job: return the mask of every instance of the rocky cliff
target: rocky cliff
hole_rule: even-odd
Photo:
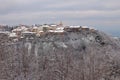
[[[82,30],[84,31],[75,31],[60,33],[46,33],[43,35],[39,37],[29,38],[25,38],[18,41],[14,42],[11,40],[6,36],[0,35],[0,44],[1,42],[0,49],[0,80],[120,80],[120,41],[109,36],[102,32],[95,30],[97,31]]]

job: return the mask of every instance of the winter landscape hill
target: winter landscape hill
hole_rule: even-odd
[[[82,30],[78,31],[74,30],[72,31],[68,31],[61,33],[51,33],[53,32],[46,33],[39,37],[27,37],[14,42],[6,36],[0,34],[0,80],[120,80],[120,41],[118,38],[114,38],[108,35],[103,32],[96,30],[92,31],[88,30]]]

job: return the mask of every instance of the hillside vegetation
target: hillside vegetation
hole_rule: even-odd
[[[34,37],[34,39],[30,38],[25,38],[21,40],[14,42],[4,35],[0,35],[0,80],[120,80],[120,41],[109,36],[102,32],[98,31],[92,31],[94,32],[88,31],[80,31],[76,32],[72,31],[74,32],[66,32],[58,34],[59,33],[47,33],[39,37]]]

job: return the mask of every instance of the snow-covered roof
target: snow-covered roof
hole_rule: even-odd
[[[56,30],[63,30],[65,28],[63,27],[60,27],[56,28]]]
[[[64,30],[50,30],[47,32],[56,32],[54,33],[60,32],[64,32]]]
[[[25,31],[26,30],[27,30],[29,29],[25,27],[21,27],[21,29]]]
[[[55,27],[58,25],[54,24],[49,25]]]
[[[64,32],[64,30],[55,30],[55,32]]]
[[[88,27],[91,29],[98,30],[94,27]]]
[[[48,30],[48,32],[54,32],[54,30]]]
[[[79,28],[81,26],[68,26],[71,28]]]
[[[43,31],[38,31],[41,32],[45,32]]]
[[[35,34],[35,32],[25,31],[26,32],[21,32],[24,34]]]
[[[42,25],[42,27],[51,27],[48,25]]]
[[[0,31],[0,33],[6,34],[10,34],[10,32],[6,31]]]
[[[25,31],[29,29],[24,26],[19,26],[21,27],[16,27],[18,28],[11,30],[14,31]]]
[[[38,29],[38,27],[34,26],[33,29]]]
[[[90,28],[87,26],[82,26],[82,28]]]
[[[11,33],[10,32],[9,37],[17,37],[16,33]]]

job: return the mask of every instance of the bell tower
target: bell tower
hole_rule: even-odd
[[[62,27],[63,25],[62,21],[60,21],[59,26]]]

